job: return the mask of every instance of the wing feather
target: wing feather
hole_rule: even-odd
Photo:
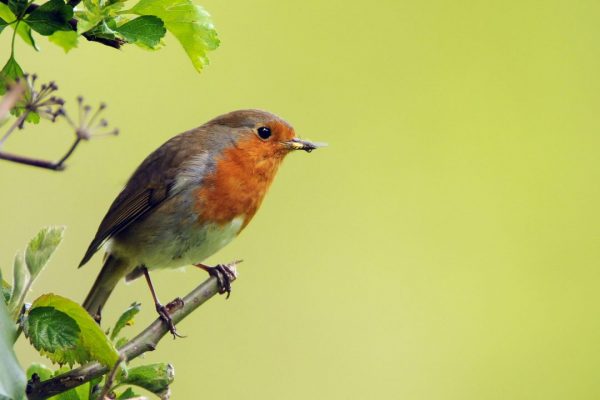
[[[151,212],[165,200],[173,194],[172,189],[177,178],[178,168],[190,155],[189,147],[181,146],[181,141],[190,139],[194,132],[188,131],[169,140],[146,158],[131,177],[125,187],[115,200],[102,221],[94,238],[88,248],[79,266],[84,265],[102,246],[108,240],[122,231],[134,222]],[[204,147],[200,146],[199,151]]]

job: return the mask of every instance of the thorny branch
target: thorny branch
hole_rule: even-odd
[[[46,399],[92,380],[109,372],[109,368],[96,362],[75,369],[42,382],[29,382],[26,391],[28,400],[39,400]],[[219,285],[216,277],[211,277],[194,289],[182,299],[176,299],[167,306],[172,319],[175,324],[180,322],[210,298],[219,293]],[[134,359],[146,352],[155,350],[160,340],[169,333],[169,329],[162,319],[158,318],[133,339],[119,349],[122,359],[129,361]],[[234,274],[236,262],[228,265]],[[235,280],[235,273],[231,280]]]
[[[99,115],[107,106],[102,103],[92,115],[90,105],[83,105],[83,98],[78,97],[79,113],[79,120],[76,124],[68,115],[63,107],[64,101],[52,94],[58,89],[55,83],[42,84],[39,90],[35,89],[36,75],[26,75],[22,80],[12,85],[0,103],[0,120],[6,116],[9,110],[14,109],[18,111],[18,117],[0,139],[0,159],[37,167],[58,171],[66,169],[65,163],[82,141],[90,139],[95,136],[117,135],[119,130],[114,130],[110,132],[96,133],[96,131],[108,127],[108,122],[103,119],[98,120]],[[54,122],[59,117],[64,118],[71,127],[75,133],[74,141],[65,154],[56,162],[29,157],[2,151],[2,147],[5,142],[16,129],[22,129],[28,117],[36,113],[38,118],[42,117]]]

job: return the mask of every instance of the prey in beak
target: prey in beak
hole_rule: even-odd
[[[328,145],[326,143],[310,142],[311,141],[304,140],[297,138],[293,138],[293,139],[284,143],[289,150],[303,150],[307,152],[310,152],[318,148],[325,147]]]

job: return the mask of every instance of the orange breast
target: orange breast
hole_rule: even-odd
[[[237,143],[237,145],[224,151],[221,158],[217,163],[214,172],[204,178],[202,185],[195,193],[196,198],[195,207],[198,214],[200,223],[209,222],[224,224],[231,222],[235,217],[245,216],[242,229],[247,225],[256,212],[264,197],[282,160],[282,156],[250,137]]]

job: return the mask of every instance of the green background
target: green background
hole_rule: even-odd
[[[176,41],[169,37],[165,50],[148,52],[132,47],[117,51],[84,41],[68,55],[41,38],[42,52],[36,54],[22,44],[16,49],[24,70],[37,72],[43,80],[55,79],[67,99],[83,93],[90,101],[108,101],[108,119],[123,135],[83,144],[62,174],[1,162],[0,167],[0,264],[6,272],[15,254],[42,225],[63,224],[68,227],[65,240],[29,298],[51,291],[82,300],[100,267],[100,255],[80,271],[75,268],[109,205],[139,161],[168,138],[229,110],[249,107],[267,109],[290,121],[302,137],[331,143],[329,148],[309,154],[293,154],[287,159],[258,215],[238,239],[208,261],[214,263],[244,258],[231,299],[214,298],[178,327],[187,339],[165,341],[144,361],[172,361],[176,367],[175,399],[210,398],[239,399],[596,399],[600,396],[599,211],[600,2],[594,1],[370,1],[201,1],[214,18],[222,43],[205,72],[198,76]],[[6,150],[56,159],[72,140],[67,128],[45,123],[10,138]],[[119,286],[104,317],[108,322],[135,299],[145,306],[131,333],[155,317],[144,281]],[[185,293],[206,277],[198,270],[154,273],[160,298],[166,300]],[[18,347],[24,364],[38,358],[22,341]],[[2,58],[8,58],[8,33],[1,40]]]

